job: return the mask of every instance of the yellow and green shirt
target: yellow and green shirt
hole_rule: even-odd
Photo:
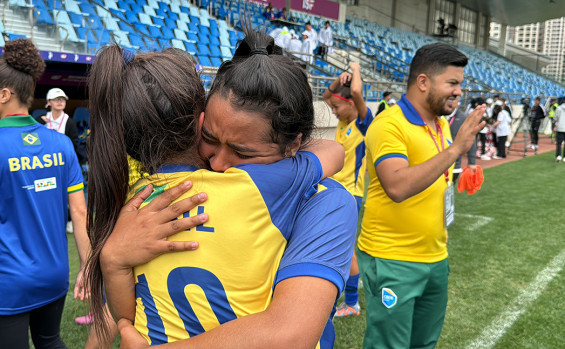
[[[400,203],[395,203],[385,192],[376,174],[376,166],[382,161],[389,158],[402,158],[407,160],[410,167],[422,164],[439,153],[436,144],[431,138],[429,129],[435,138],[438,146],[441,146],[441,137],[427,126],[404,94],[398,104],[380,114],[369,128],[366,136],[368,172],[370,180],[361,231],[358,242],[359,249],[374,257],[414,262],[433,263],[447,258],[446,238],[448,233],[444,225],[444,193],[448,185],[443,174],[429,187],[420,193]],[[449,125],[445,118],[438,116],[438,122],[443,134],[444,148],[449,147],[452,141]],[[448,171],[451,182],[453,165]]]

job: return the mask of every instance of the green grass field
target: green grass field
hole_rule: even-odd
[[[565,309],[565,276],[561,270],[565,261],[565,213],[562,206],[565,198],[565,163],[556,164],[553,160],[553,153],[546,153],[485,170],[485,183],[480,191],[470,196],[465,193],[456,194],[456,221],[449,231],[450,276],[449,301],[445,323],[438,348],[565,348],[565,320],[563,316]],[[363,314],[359,317],[335,319],[336,335],[336,348],[361,348],[365,326],[365,306],[362,288],[359,295]],[[87,328],[74,324],[74,316],[86,314],[85,307],[69,294],[62,324],[62,336],[69,348],[81,348],[87,337]],[[75,247],[71,234],[69,240],[72,276],[76,275],[78,267]]]

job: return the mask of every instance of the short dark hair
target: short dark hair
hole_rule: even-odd
[[[431,77],[441,74],[448,66],[463,67],[467,65],[468,61],[467,57],[453,46],[443,43],[435,43],[426,45],[418,49],[411,63],[408,81],[408,86],[411,86],[415,82],[418,75],[425,74],[430,77]]]

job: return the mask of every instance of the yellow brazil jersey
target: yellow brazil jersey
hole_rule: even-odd
[[[338,122],[335,140],[345,148],[345,156],[343,169],[331,177],[341,183],[353,196],[363,197],[364,193],[364,183],[366,167],[365,148],[364,138],[368,128],[372,122],[373,118],[371,110],[367,107],[367,112],[363,121],[360,123],[359,116],[353,121],[349,122],[343,121]]]
[[[200,242],[197,250],[162,255],[148,263],[134,268],[137,300],[135,326],[151,345],[176,341],[197,335],[239,317],[264,311],[270,302],[277,279],[305,275],[321,277],[333,281],[340,290],[344,287],[348,265],[345,261],[339,268],[333,265],[345,252],[339,247],[337,252],[329,251],[327,259],[315,262],[316,255],[325,245],[349,247],[342,240],[338,246],[327,239],[340,238],[348,229],[339,228],[341,232],[331,231],[330,236],[318,234],[316,226],[291,233],[298,212],[315,192],[317,184],[321,177],[321,166],[316,157],[307,152],[299,152],[295,158],[268,165],[241,165],[220,174],[179,165],[166,165],[158,173],[139,180],[131,190],[130,196],[148,184],[152,184],[155,190],[146,203],[167,189],[188,180],[194,183],[193,188],[179,199],[191,196],[198,192],[206,192],[209,200],[182,216],[186,217],[205,212],[209,214],[209,221],[192,229],[178,233],[169,239]],[[314,216],[324,220],[325,204],[318,204],[313,209]],[[343,270],[341,274],[335,270]]]
[[[366,136],[368,171],[370,180],[361,231],[358,242],[359,249],[374,257],[414,262],[432,263],[445,259],[447,255],[446,240],[447,232],[444,226],[444,193],[448,185],[443,174],[433,184],[422,192],[400,203],[393,202],[385,192],[376,174],[376,166],[382,161],[388,158],[397,157],[406,159],[411,167],[421,164],[438,154],[438,149],[428,130],[432,132],[439,147],[443,138],[443,148],[450,147],[452,140],[448,122],[442,117],[437,119],[442,131],[439,135],[427,127],[417,112],[404,95],[398,104],[380,114],[369,128]],[[452,174],[453,165],[449,170],[450,182]]]

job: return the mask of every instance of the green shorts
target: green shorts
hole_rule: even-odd
[[[449,266],[447,259],[434,263],[418,263],[383,259],[373,257],[364,252],[357,250],[358,261],[365,292],[367,325],[364,340],[363,348],[434,348],[440,336],[444,320],[447,303]]]

